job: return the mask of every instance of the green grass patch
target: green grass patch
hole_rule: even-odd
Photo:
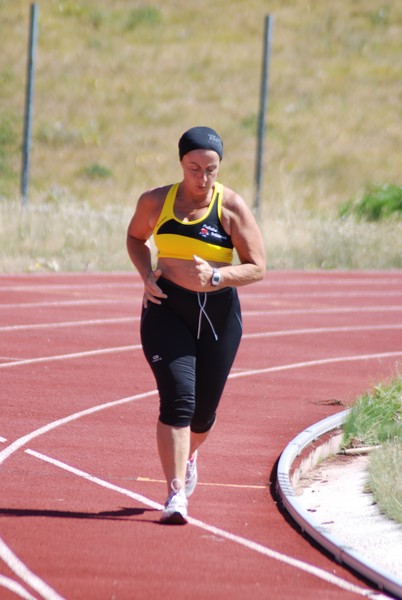
[[[342,443],[344,447],[367,445],[375,445],[394,440],[402,440],[402,377],[398,377],[390,383],[378,385],[371,391],[360,396],[351,408],[343,427],[343,439]]]
[[[384,514],[402,524],[402,377],[399,376],[390,383],[381,384],[374,388],[372,392],[361,395],[351,408],[343,427],[342,447],[381,446],[370,454],[368,488],[372,494],[379,508]]]
[[[80,171],[80,174],[92,180],[99,179],[106,179],[112,177],[112,171],[107,167],[98,163],[93,163]]]
[[[154,26],[160,24],[162,20],[162,18],[159,10],[153,7],[141,6],[130,11],[127,16],[125,25],[125,29],[130,31],[142,26]]]
[[[340,216],[344,218],[348,216],[352,215],[359,221],[365,220],[366,221],[377,222],[394,216],[398,218],[402,218],[402,187],[392,184],[386,184],[379,186],[370,186],[361,199],[343,204],[340,209]]]

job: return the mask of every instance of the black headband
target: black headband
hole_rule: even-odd
[[[180,161],[184,155],[193,150],[202,149],[212,150],[216,152],[221,160],[223,156],[223,142],[217,132],[208,127],[198,126],[190,129],[183,134],[178,143]]]

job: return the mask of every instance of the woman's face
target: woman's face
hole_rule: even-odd
[[[182,157],[181,164],[183,169],[184,181],[186,185],[194,195],[199,194],[204,194],[210,190],[214,184],[219,173],[220,159],[218,153],[212,150],[197,149],[189,152]]]

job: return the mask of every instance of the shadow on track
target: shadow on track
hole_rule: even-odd
[[[140,516],[148,512],[159,512],[155,509],[149,508],[142,508],[122,507],[117,510],[94,512],[69,511],[36,509],[24,509],[0,508],[0,517],[40,517],[78,519],[121,520],[129,520],[131,517]]]

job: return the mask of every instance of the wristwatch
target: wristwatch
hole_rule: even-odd
[[[218,286],[220,283],[222,278],[221,275],[220,271],[214,267],[211,279],[211,285],[214,286]]]

